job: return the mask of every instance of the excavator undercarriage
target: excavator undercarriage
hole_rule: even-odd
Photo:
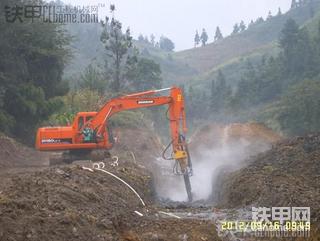
[[[97,149],[99,150],[72,150],[68,151],[58,152],[51,153],[51,155],[49,160],[49,164],[50,166],[66,164],[70,164],[77,161],[88,161],[97,162],[105,160],[112,157],[109,151],[105,150],[101,150]]]

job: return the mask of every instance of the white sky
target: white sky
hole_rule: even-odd
[[[108,12],[110,3],[115,4],[116,8],[115,17],[121,21],[124,27],[130,27],[132,35],[136,38],[141,33],[148,36],[153,33],[158,39],[162,34],[172,39],[176,46],[176,51],[193,47],[193,40],[196,29],[201,32],[202,28],[206,29],[209,36],[209,43],[213,38],[216,26],[219,26],[225,36],[230,33],[234,24],[243,20],[247,23],[251,20],[261,16],[266,17],[270,9],[273,14],[277,13],[279,6],[285,13],[289,8],[292,0],[62,0],[66,3],[78,5],[96,5],[103,2],[107,8],[101,8],[99,12],[100,17],[105,17],[102,15],[111,14]]]

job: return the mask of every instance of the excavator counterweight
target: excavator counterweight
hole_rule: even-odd
[[[168,116],[170,127],[171,136],[172,154],[169,159],[175,160],[180,166],[180,170],[175,173],[183,175],[187,191],[189,201],[192,201],[191,188],[189,176],[192,174],[192,168],[190,156],[185,138],[187,130],[186,123],[184,97],[181,89],[177,87],[173,87],[159,90],[153,90],[121,96],[110,100],[105,103],[99,111],[95,112],[79,112],[75,117],[71,126],[47,127],[38,128],[36,139],[36,148],[41,151],[68,151],[73,158],[79,153],[90,152],[96,150],[100,150],[104,151],[109,150],[113,147],[114,142],[111,130],[108,124],[110,117],[119,112],[123,111],[164,105],[168,105]],[[170,91],[170,95],[164,96],[158,94],[164,91]]]

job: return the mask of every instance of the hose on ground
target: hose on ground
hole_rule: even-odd
[[[105,165],[102,161],[101,163],[94,163],[93,165],[93,169],[96,170],[103,172],[113,177],[121,182],[127,186],[139,199],[143,206],[146,206],[145,202],[143,200],[136,190],[126,182],[122,179],[114,174],[103,169],[101,169],[105,167]],[[84,168],[82,169],[89,170],[88,168]]]

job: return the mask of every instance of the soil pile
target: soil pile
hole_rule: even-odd
[[[139,162],[146,165],[150,164],[151,160],[155,160],[161,156],[161,151],[163,148],[161,141],[155,133],[145,129],[135,129],[124,128],[115,130],[115,136],[116,142],[111,152],[116,155],[118,155],[123,158],[128,160],[132,160],[134,162]]]
[[[282,138],[277,134],[263,125],[255,123],[250,123],[223,125],[211,124],[205,126],[195,133],[191,139],[190,148],[191,157],[193,162],[194,175],[191,180],[192,186],[194,187],[196,198],[210,201],[211,202],[216,202],[217,194],[217,190],[221,185],[221,181],[226,174],[246,166],[245,160],[250,157],[271,148],[273,144],[280,140]]]
[[[219,197],[220,206],[232,208],[241,207],[252,205],[259,207],[311,207],[311,212],[313,220],[320,223],[320,140],[320,134],[315,134],[283,141],[273,146],[272,149],[255,157],[250,159],[248,166],[230,174],[226,175],[223,179]]]
[[[0,135],[0,168],[18,167],[39,166],[44,166],[48,165],[49,161],[47,153],[41,153],[37,151],[32,148],[27,147],[17,142],[13,139],[2,135]]]
[[[86,240],[128,240],[132,241],[169,240],[218,240],[214,225],[211,221],[191,220],[186,220],[164,217],[159,214],[158,209],[151,204],[152,196],[151,179],[147,170],[127,162],[123,167],[107,167],[108,170],[122,178],[135,188],[147,205],[145,208],[140,201],[130,189],[114,178],[98,170],[91,171],[83,170],[80,166],[58,167],[35,172],[29,172],[17,175],[12,173],[2,174],[0,185],[0,240],[35,240],[39,241]]]
[[[144,207],[138,197],[125,185],[111,176],[101,171],[84,170],[81,166],[92,167],[92,163],[85,161],[69,166],[44,167],[48,165],[47,154],[39,153],[16,142],[9,138],[3,137],[0,142],[1,146],[0,159],[1,167],[7,167],[0,175],[0,240],[32,240],[36,241],[89,240],[118,240],[139,241],[162,240],[219,240],[216,233],[216,227],[213,221],[186,219],[180,219],[161,213],[161,211],[170,212],[166,208],[154,204],[154,175],[148,169],[157,173],[158,168],[156,164],[162,148],[160,141],[148,130],[122,129],[118,134],[118,141],[110,153],[118,158],[105,160],[106,164],[105,170],[109,171],[118,176],[131,185],[140,195],[146,204]]]
[[[193,151],[198,151],[202,149],[210,149],[222,147],[226,145],[232,145],[241,142],[247,142],[248,144],[263,145],[270,145],[277,142],[277,141],[281,140],[281,136],[265,126],[265,125],[257,123],[233,123],[235,124],[226,125],[210,124],[204,126],[193,135],[191,139],[191,147]]]

